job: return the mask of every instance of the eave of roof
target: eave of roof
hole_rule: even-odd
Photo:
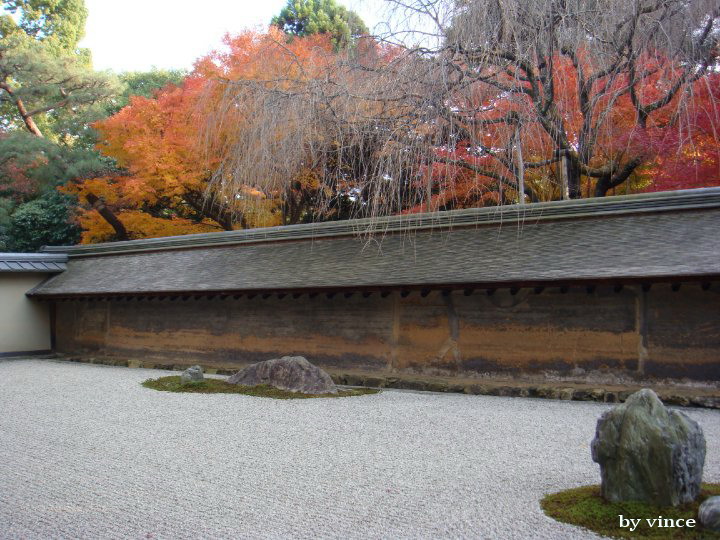
[[[65,270],[68,257],[65,253],[42,253],[38,254],[16,253],[0,253],[0,272],[7,273],[22,273],[26,272],[49,273],[57,273]]]
[[[429,213],[393,216],[371,219],[362,219],[221,232],[64,247],[44,247],[43,252],[68,254],[70,258],[140,252],[196,248],[229,245],[303,240],[362,235],[383,235],[391,233],[449,229],[507,224],[524,224],[557,220],[573,220],[611,216],[720,208],[720,187],[597,198],[502,206]]]

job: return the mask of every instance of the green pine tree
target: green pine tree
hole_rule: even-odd
[[[370,32],[358,14],[338,4],[333,0],[288,0],[286,6],[281,10],[280,14],[272,19],[271,24],[278,27],[288,34],[294,36],[304,36],[316,34],[330,34],[334,45],[339,49],[351,47],[357,38]]]

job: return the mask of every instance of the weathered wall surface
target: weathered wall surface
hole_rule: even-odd
[[[711,290],[703,290],[698,286],[684,286],[679,292],[673,292],[666,288],[653,289],[646,294],[647,356],[644,369],[646,373],[659,376],[677,376],[695,379],[720,380],[720,287],[715,283]]]
[[[392,327],[392,299],[365,299],[358,295],[348,298],[338,295],[330,300],[323,296],[312,299],[277,298],[199,299],[62,302],[57,305],[57,350],[70,353],[97,352],[106,354],[157,358],[178,362],[205,359],[230,363],[244,363],[262,360],[278,354],[303,354],[325,365],[354,366],[358,368],[382,369],[388,365]]]
[[[449,297],[438,295],[405,300],[401,310],[401,368],[410,365],[443,367],[464,372],[508,372],[548,370],[570,370],[576,367],[589,368],[605,367],[636,370],[638,336],[635,330],[634,295],[632,290],[588,294],[583,287],[563,293],[553,288],[536,295],[531,289],[524,289],[513,295],[507,290],[496,291],[492,296],[480,292],[467,296],[458,292]]]
[[[569,372],[576,368],[712,380],[720,379],[720,296],[717,286],[707,291],[688,283],[676,292],[667,285],[656,285],[647,293],[638,287],[626,287],[617,293],[610,287],[599,287],[591,293],[580,287],[564,291],[551,287],[537,294],[528,288],[514,294],[502,289],[491,295],[479,290],[469,296],[458,290],[447,296],[435,291],[425,297],[416,292],[403,299],[397,292],[383,298],[379,294],[325,297],[242,298],[66,301],[57,303],[56,330],[57,350],[69,354],[95,354],[158,359],[172,363],[213,362],[240,364],[286,354],[300,354],[325,367],[371,371],[407,371],[468,376],[487,373]]]
[[[48,275],[40,273],[21,273],[0,273],[0,355],[10,355],[16,353],[39,352],[51,350],[51,337],[49,313],[47,304],[29,300],[24,294],[46,279]]]

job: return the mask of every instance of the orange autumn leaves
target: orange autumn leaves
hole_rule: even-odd
[[[163,236],[222,230],[220,226],[209,219],[193,215],[193,210],[184,200],[189,191],[203,192],[202,178],[207,176],[193,134],[193,109],[197,96],[198,86],[196,81],[186,81],[183,86],[167,88],[154,99],[133,96],[129,105],[113,116],[95,125],[102,141],[98,146],[104,155],[114,158],[126,171],[69,184],[65,189],[76,194],[82,203],[86,194],[91,193],[100,198],[115,212],[133,238]],[[84,231],[82,239],[84,243],[100,242],[112,239],[115,232],[109,223],[92,207],[81,207],[80,222]]]
[[[213,53],[197,61],[192,72],[179,87],[170,86],[158,92],[154,98],[132,97],[129,105],[113,116],[93,125],[100,135],[99,150],[106,156],[114,159],[120,169],[91,179],[79,179],[61,189],[76,195],[81,205],[79,219],[84,231],[82,239],[84,244],[117,239],[116,231],[88,201],[99,197],[124,225],[130,238],[144,238],[215,231],[280,224],[282,219],[280,193],[264,191],[249,181],[238,194],[227,195],[209,182],[223,144],[232,138],[237,126],[246,113],[241,106],[227,112],[224,119],[228,129],[209,146],[201,137],[203,124],[216,111],[227,81],[261,81],[282,77],[292,80],[300,79],[317,63],[320,56],[329,54],[331,46],[327,38],[319,36],[293,40],[290,44],[278,30],[272,30],[266,34],[247,32],[238,36],[225,38],[226,50]]]
[[[123,223],[129,238],[165,236],[294,223],[315,214],[319,202],[352,189],[359,195],[368,179],[364,169],[327,171],[339,156],[332,153],[335,126],[315,125],[291,108],[275,107],[271,115],[263,116],[252,91],[254,85],[278,94],[311,94],[312,81],[325,80],[337,86],[337,95],[352,94],[345,88],[365,88],[352,77],[368,77],[374,64],[344,79],[340,77],[342,61],[325,35],[291,39],[274,29],[265,34],[250,32],[225,39],[226,49],[201,58],[180,86],[168,86],[152,98],[134,97],[122,111],[94,126],[100,134],[99,150],[114,160],[120,170],[72,183],[62,189],[76,194],[81,204],[80,220],[85,243],[119,239],[118,231],[107,218],[107,208]],[[447,107],[471,112],[456,122],[423,118],[405,123],[403,105],[382,98],[347,100],[325,112],[340,113],[351,128],[373,117],[401,140],[409,138],[434,140],[428,151],[408,166],[408,204],[393,211],[417,212],[517,202],[516,136],[525,162],[545,165],[524,168],[524,182],[534,201],[561,198],[557,140],[552,139],[528,94],[502,92],[488,84],[475,83],[464,93],[447,94]],[[609,194],[718,185],[720,160],[717,131],[720,121],[720,74],[713,72],[699,79],[640,124],[629,91],[627,74],[598,78],[588,90],[595,107],[592,114],[584,115],[579,90],[580,68],[588,78],[595,69],[580,50],[576,62],[561,54],[553,59],[553,113],[571,151],[590,147],[579,182],[579,196],[593,196],[598,180],[589,171],[640,160],[629,179]],[[636,61],[648,75],[634,88],[640,100],[649,104],[665,93],[677,67],[656,57]],[[293,157],[280,150],[289,131],[313,131],[316,155],[295,143]],[[371,40],[359,43],[357,58],[396,53],[394,49],[384,51]],[[396,143],[392,140],[363,160],[376,161]],[[271,159],[273,167],[251,167],[255,155]],[[501,83],[516,84],[524,79],[510,72]],[[245,156],[245,162],[233,169],[234,156]],[[498,121],[511,115],[520,120],[518,128],[514,122]],[[104,203],[104,215],[92,200]],[[370,140],[376,131],[365,130]]]
[[[720,126],[720,73],[712,72],[693,82],[641,122],[629,88],[629,73],[623,73],[615,77],[601,76],[587,89],[587,99],[594,107],[591,114],[583,114],[578,80],[580,76],[589,77],[597,70],[583,54],[578,54],[576,66],[570,58],[558,54],[553,60],[554,101],[555,113],[572,149],[588,148],[587,167],[599,170],[612,164],[617,168],[635,159],[640,162],[628,179],[608,194],[617,194],[684,189],[720,185],[720,146],[717,139]],[[426,166],[417,186],[431,181],[433,188],[431,199],[406,210],[410,212],[500,204],[517,201],[515,135],[519,136],[525,163],[524,181],[538,201],[560,199],[561,176],[558,161],[552,159],[557,146],[539,120],[533,101],[520,91],[502,94],[480,85],[463,95],[454,97],[453,105],[457,110],[476,111],[475,116],[460,117],[454,129],[463,136],[454,144],[436,147],[430,171]],[[683,68],[659,55],[637,58],[637,69],[646,74],[634,86],[636,98],[642,104],[651,104],[663,98]],[[586,197],[594,196],[597,179],[583,171],[580,177],[580,194]],[[509,87],[515,84],[529,90],[530,82],[518,83],[511,72],[499,80]],[[518,133],[513,123],[497,121],[512,115],[521,120]],[[541,167],[527,167],[532,162],[546,164]]]

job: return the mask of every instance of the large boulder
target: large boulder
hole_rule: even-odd
[[[331,378],[326,372],[310,363],[307,359],[301,356],[285,356],[278,359],[272,359],[250,365],[230,377],[227,382],[240,385],[251,386],[266,384],[280,389],[308,394],[335,394],[339,391]]]
[[[591,444],[592,460],[600,464],[602,483],[601,489],[604,499],[614,502],[635,500],[662,506],[675,506],[695,500],[699,493],[706,451],[705,438],[699,424],[680,412],[667,409],[652,390],[644,389],[633,394],[622,404],[604,413],[598,420],[595,437]]]

